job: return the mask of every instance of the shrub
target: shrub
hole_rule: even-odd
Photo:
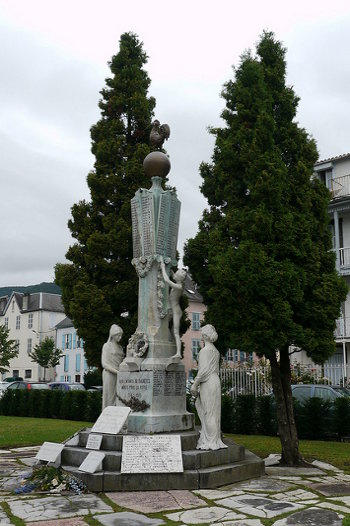
[[[101,414],[102,408],[102,397],[100,392],[96,391],[97,392],[87,392],[87,407],[86,420],[91,422],[95,422],[100,414]]]
[[[92,422],[96,421],[101,412],[101,398],[102,396],[100,391],[93,392],[83,391],[70,391],[64,392],[57,390],[6,390],[0,401],[0,414],[7,416],[28,416],[40,418],[58,418],[70,420],[84,420]]]
[[[221,398],[221,430],[226,433],[235,433],[234,410],[234,403],[230,395],[224,393]]]
[[[88,371],[85,373],[84,378],[84,385],[87,390],[93,386],[101,386],[102,384],[102,374],[100,370],[98,369],[93,369],[95,370]]]
[[[324,400],[320,398],[315,397],[313,398],[307,399],[301,403],[296,401],[294,405],[295,409],[295,416],[299,438],[312,439],[320,439],[330,435],[332,412],[332,402],[328,400]]]
[[[241,434],[256,434],[256,399],[254,395],[238,395],[234,401],[234,424],[235,432]]]
[[[273,396],[262,396],[256,399],[256,433],[263,435],[271,435],[273,436],[277,434],[277,428],[276,413],[275,404]]]
[[[333,416],[332,420],[333,426],[333,431],[337,436],[339,440],[343,437],[350,435],[350,398],[346,397],[340,397],[335,400],[333,407]]]

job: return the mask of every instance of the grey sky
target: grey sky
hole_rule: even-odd
[[[156,117],[171,125],[171,137],[166,146],[172,165],[169,181],[177,187],[182,206],[179,250],[187,238],[194,236],[205,202],[199,191],[200,180],[198,169],[200,162],[210,160],[214,141],[206,131],[208,125],[218,125],[224,102],[219,96],[223,83],[232,77],[232,68],[246,48],[253,47],[264,29],[272,30],[287,48],[288,80],[300,97],[298,120],[317,141],[321,159],[350,151],[350,108],[348,97],[350,82],[350,41],[348,36],[350,21],[350,5],[348,0],[291,1],[253,0],[244,4],[228,0],[180,0],[153,5],[143,0],[119,0],[0,0],[0,62],[1,72],[0,95],[0,145],[1,161],[0,184],[0,285],[23,285],[52,280],[54,263],[62,261],[71,240],[67,224],[72,204],[89,196],[85,178],[95,161],[90,151],[89,129],[99,118],[98,103],[100,91],[109,72],[107,63],[117,51],[120,35],[126,31],[134,31],[144,43],[149,59],[147,67],[152,82],[149,93],[157,99]]]

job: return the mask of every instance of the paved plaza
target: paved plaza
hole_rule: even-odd
[[[137,492],[118,492],[99,494],[86,493],[81,495],[70,493],[57,494],[41,493],[15,494],[14,490],[18,488],[30,471],[37,448],[19,448],[0,451],[0,526],[19,524],[33,526],[84,526],[88,524],[111,526],[155,526],[168,524],[181,526],[213,524],[217,526],[265,526],[267,519],[269,526],[341,526],[345,516],[350,514],[350,477],[335,467],[316,461],[313,468],[281,468],[274,464],[277,459],[273,456],[266,460],[266,476],[212,490],[185,490]]]

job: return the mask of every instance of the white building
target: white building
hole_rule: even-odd
[[[83,383],[84,379],[84,375],[88,368],[84,354],[84,342],[79,337],[76,330],[73,325],[72,321],[67,317],[66,317],[56,325],[56,348],[62,350],[63,355],[58,366],[56,366],[56,372],[55,381],[64,381],[76,383]]]
[[[314,166],[315,174],[330,190],[332,197],[329,207],[330,223],[333,239],[333,248],[336,253],[336,266],[337,270],[350,288],[350,154],[346,154],[320,161]],[[349,382],[350,378],[349,358],[350,342],[350,292],[342,306],[340,316],[337,322],[335,334],[336,352],[323,366],[325,376],[331,378],[333,383]],[[296,353],[293,357],[293,361],[297,361],[304,365],[311,362],[304,353]]]
[[[3,378],[12,377],[21,377],[28,380],[35,381],[44,380],[44,369],[30,359],[28,355],[34,348],[38,344],[46,337],[51,337],[55,340],[55,327],[65,316],[63,307],[60,295],[42,292],[32,293],[24,293],[14,292],[9,296],[0,297],[0,323],[10,330],[9,334],[9,338],[16,341],[19,351],[18,356],[11,360],[8,372],[3,374]],[[54,371],[49,369],[46,375],[45,381],[53,379],[54,375]]]

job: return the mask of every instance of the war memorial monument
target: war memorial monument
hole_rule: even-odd
[[[144,169],[152,184],[149,189],[140,188],[131,201],[133,246],[133,265],[139,278],[138,325],[127,346],[126,355],[120,352],[121,329],[115,325],[111,327],[110,335],[102,353],[102,365],[107,372],[104,376],[104,407],[100,417],[91,429],[82,430],[62,445],[44,443],[40,459],[53,462],[82,479],[91,491],[115,491],[213,488],[264,474],[263,461],[231,440],[220,436],[220,383],[218,373],[218,352],[214,345],[217,335],[212,325],[202,328],[202,335],[205,345],[200,354],[198,376],[193,389],[193,394],[198,394],[198,411],[201,421],[201,431],[195,428],[194,415],[186,411],[186,381],[184,365],[182,361],[179,328],[181,313],[179,299],[182,293],[185,271],[181,270],[172,275],[172,268],[177,266],[176,253],[181,204],[174,189],[163,189],[163,180],[170,171],[170,160],[161,150],[163,140],[171,133],[167,125],[160,126],[157,120],[150,136],[155,150],[144,159]]]

